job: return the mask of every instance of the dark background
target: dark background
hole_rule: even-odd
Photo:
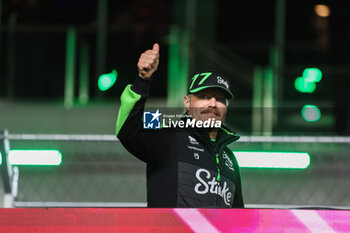
[[[90,101],[113,101],[119,98],[125,86],[133,80],[137,73],[136,63],[141,52],[152,47],[154,42],[160,43],[161,47],[160,67],[155,75],[157,81],[152,84],[151,97],[164,99],[167,95],[168,45],[169,30],[172,25],[185,26],[186,1],[137,0],[127,1],[108,1],[108,25],[105,74],[116,68],[118,72],[118,81],[111,89],[102,93],[97,88],[96,52],[97,8],[98,2],[94,0],[44,0],[10,0],[1,2],[3,6],[0,45],[0,99],[14,101],[59,101],[63,99],[64,90],[66,31],[69,26],[74,26],[77,31],[77,51],[83,43],[88,43],[90,50],[89,62],[90,72]],[[350,4],[345,1],[294,1],[286,0],[286,13],[283,81],[279,85],[281,91],[280,108],[290,106],[299,107],[305,104],[315,103],[319,106],[332,110],[336,117],[335,130],[340,134],[346,134],[349,130],[350,71],[349,64],[350,17],[348,11]],[[211,12],[211,17],[197,17],[195,32],[196,36],[191,45],[205,43],[218,47],[227,54],[227,60],[232,60],[233,55],[250,66],[246,70],[251,73],[256,66],[266,67],[269,63],[270,57],[269,51],[275,40],[275,13],[276,1],[239,1],[213,0],[214,8],[208,11],[202,1],[197,1],[197,13]],[[294,81],[306,67],[317,67],[323,71],[323,78],[314,93],[310,94],[299,93],[294,87]],[[242,78],[230,77],[238,106],[251,107],[253,85],[242,74]],[[202,70],[221,69],[211,63],[202,54],[206,53],[205,49],[197,49],[195,57],[190,55],[190,61],[195,58],[189,77]],[[314,11],[314,6],[319,3],[329,5],[332,14],[327,18],[319,18]],[[9,75],[11,63],[14,71],[13,94],[9,94]],[[10,17],[15,18],[15,28],[11,37]],[[81,60],[77,53],[76,64]],[[78,76],[78,66],[75,72]]]
[[[0,128],[8,129],[10,135],[33,134],[50,134],[53,140],[10,140],[10,149],[59,149],[63,154],[63,163],[56,167],[20,166],[17,206],[34,206],[48,202],[57,202],[63,206],[70,202],[77,206],[80,202],[145,203],[146,197],[145,165],[127,152],[117,141],[69,141],[55,140],[54,134],[97,134],[113,136],[121,91],[137,76],[136,64],[141,52],[158,42],[161,46],[161,57],[159,69],[155,75],[148,103],[156,109],[167,100],[169,32],[172,26],[185,27],[186,0],[167,1],[151,0],[108,1],[108,26],[105,74],[117,69],[118,79],[115,85],[104,93],[97,90],[96,49],[98,0],[0,0],[2,4],[0,48]],[[298,1],[286,0],[285,48],[283,80],[279,85],[282,95],[278,105],[279,118],[273,132],[266,135],[323,136],[350,135],[349,112],[349,79],[350,75],[349,56],[350,47],[349,43],[350,19],[348,1]],[[253,87],[251,74],[256,66],[267,67],[270,63],[270,49],[275,40],[275,19],[276,1],[246,0],[233,1],[223,0],[197,0],[197,20],[194,32],[196,36],[191,45],[190,59],[192,63],[189,78],[195,73],[210,69],[217,69],[230,77],[235,98],[229,111],[227,122],[231,128],[244,137],[252,135],[251,124]],[[311,161],[308,169],[268,169],[242,168],[243,193],[246,204],[266,204],[270,209],[288,205],[295,205],[305,208],[309,206],[350,206],[349,167],[349,143],[305,143],[301,137],[298,143],[245,142],[241,140],[229,146],[234,151],[262,151],[309,152]],[[83,43],[87,43],[90,49],[89,63],[90,101],[85,105],[75,104],[70,110],[63,105],[66,51],[66,31],[71,25],[77,30],[77,51],[81,49]],[[319,67],[323,73],[323,78],[313,94],[300,93],[294,89],[294,81],[306,67]],[[316,123],[307,123],[300,117],[300,108],[306,104],[315,104],[322,109],[322,119]],[[314,7],[318,2],[328,5],[331,10],[331,16],[323,20],[314,14]],[[222,69],[221,62],[237,65],[242,75],[231,76],[228,69]],[[211,56],[213,51],[219,54],[222,59],[217,63]],[[13,75],[13,94],[9,92],[9,76]],[[78,51],[76,61],[76,76],[79,76],[78,65],[81,59]]]

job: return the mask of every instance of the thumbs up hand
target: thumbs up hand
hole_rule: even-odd
[[[137,64],[139,75],[142,79],[144,79],[148,80],[157,69],[158,68],[159,60],[159,44],[157,43],[156,42],[153,46],[152,50],[148,50],[141,54],[141,55]]]

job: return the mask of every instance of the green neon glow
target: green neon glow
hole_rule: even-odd
[[[294,84],[295,88],[300,92],[305,93],[313,93],[316,89],[316,84],[313,82],[307,82],[305,78],[303,77],[297,77]]]
[[[98,80],[98,87],[100,91],[105,91],[109,89],[113,86],[117,79],[118,74],[116,70],[114,70],[110,73],[101,75]]]
[[[321,81],[322,77],[322,73],[320,69],[316,68],[306,68],[303,72],[303,76],[305,80],[305,81],[310,82],[317,82]]]
[[[9,162],[13,165],[42,165],[59,166],[62,162],[62,155],[60,151],[56,150],[10,150],[9,155]]]
[[[295,88],[300,92],[305,93],[312,93],[315,91],[316,87],[316,83],[321,81],[322,77],[322,73],[320,69],[316,68],[312,67],[314,68],[308,68],[304,69],[302,77],[297,77],[294,84]]]
[[[305,121],[310,122],[317,122],[321,117],[321,113],[320,109],[317,106],[313,105],[304,105],[301,111],[302,116]]]
[[[233,151],[236,158],[240,167],[251,168],[269,168],[292,169],[306,169],[310,164],[310,157],[308,153],[304,152],[275,152],[243,151]]]

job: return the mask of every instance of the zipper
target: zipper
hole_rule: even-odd
[[[216,179],[217,183],[217,192],[220,184],[221,177],[219,165],[219,153],[217,151],[217,147],[216,145],[215,152],[216,159],[217,171],[217,175]],[[218,195],[215,195],[215,206],[219,205],[218,204]]]
[[[217,175],[216,180],[219,182],[221,179],[221,177],[219,165],[220,160],[219,159],[219,150],[217,142],[215,145],[215,152],[214,150],[216,159]]]
[[[219,165],[219,153],[216,153],[216,157],[217,169],[217,181],[220,181],[221,179],[221,177]]]

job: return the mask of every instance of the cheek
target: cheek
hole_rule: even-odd
[[[190,106],[190,110],[193,111],[197,111],[200,105],[198,102],[199,101],[191,101]]]
[[[220,106],[222,107],[218,107],[218,110],[221,115],[224,116],[226,115],[227,110],[226,106]]]
[[[196,118],[198,118],[202,109],[200,104],[197,103],[199,102],[192,102],[190,106],[190,111],[189,111],[192,116]]]

